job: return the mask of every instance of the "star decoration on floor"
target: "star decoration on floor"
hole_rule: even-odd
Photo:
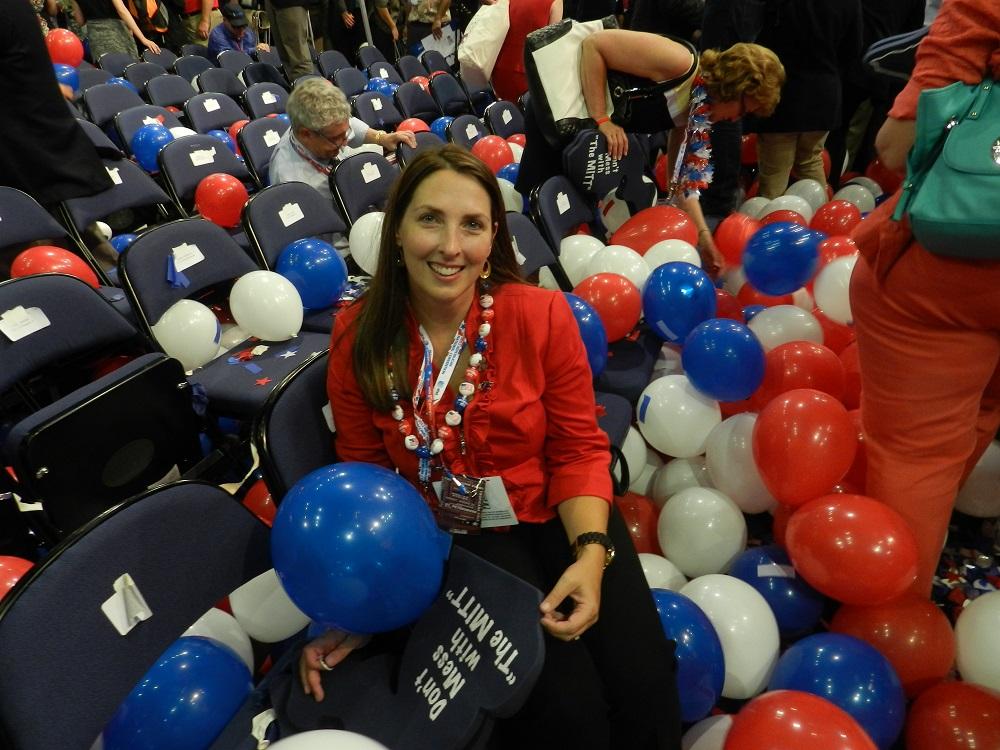
[[[272,379],[268,377],[266,377],[255,380],[255,386],[265,386],[272,382]]]

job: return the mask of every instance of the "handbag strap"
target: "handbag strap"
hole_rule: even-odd
[[[685,82],[694,74],[699,64],[699,56],[695,47],[686,40],[668,35],[661,35],[685,47],[692,55],[692,63],[688,70],[683,74],[672,79],[644,86],[640,85],[630,87],[625,85],[630,79],[639,80],[637,77],[611,70],[607,73],[609,89],[614,101],[618,101],[624,98],[629,99],[643,99],[661,95]],[[612,86],[612,79],[616,80]]]

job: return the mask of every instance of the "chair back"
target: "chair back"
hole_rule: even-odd
[[[244,119],[249,119],[244,111],[233,98],[223,93],[201,93],[192,97],[184,104],[184,111],[190,125],[195,130],[200,133],[206,133],[210,130],[217,129],[226,129],[234,122]]]
[[[383,53],[378,48],[370,44],[362,44],[358,49],[357,56],[360,67],[368,68],[376,62],[388,63]]]
[[[353,106],[356,116],[372,127],[390,131],[394,131],[399,124],[404,119],[394,104],[391,98],[381,93],[373,91],[365,91],[354,99]]]
[[[471,114],[473,110],[471,103],[464,89],[455,77],[449,74],[435,75],[430,81],[430,90],[433,97],[444,114],[455,117],[464,114]]]
[[[250,55],[240,50],[227,49],[220,52],[217,57],[217,63],[220,68],[232,71],[236,76],[240,73],[249,65],[254,62]]]
[[[250,85],[244,95],[244,100],[248,113],[252,119],[262,118],[270,114],[277,114],[285,112],[288,96],[287,90],[279,84],[270,82],[262,82]]]
[[[258,184],[264,186],[269,184],[268,166],[274,151],[281,137],[290,126],[288,122],[275,118],[260,118],[247,123],[237,134],[237,140],[246,165]]]
[[[345,55],[341,52],[337,50],[325,50],[319,54],[318,61],[318,65],[320,72],[324,77],[332,79],[335,72],[340,69],[353,67]]]
[[[243,224],[252,248],[257,252],[261,266],[274,270],[283,249],[292,242],[303,238],[346,233],[347,229],[345,222],[330,202],[310,185],[299,182],[288,182],[271,186],[254,195],[246,204],[243,211]]]
[[[169,70],[179,56],[172,51],[162,47],[159,52],[155,53],[148,49],[143,50],[141,57],[143,61],[157,64],[165,69]]]
[[[273,48],[268,50],[255,50],[252,55],[257,62],[269,64],[279,70],[282,70],[282,61],[276,49]]]
[[[522,278],[533,278],[542,267],[549,267],[563,291],[572,291],[572,286],[558,262],[554,253],[538,229],[530,219],[520,212],[508,211],[505,216],[515,249],[515,256],[518,261]]]
[[[353,67],[337,69],[333,75],[333,80],[336,86],[341,89],[347,98],[350,99],[365,91],[367,83],[367,78],[363,72]]]
[[[128,65],[124,71],[124,77],[140,91],[143,91],[148,81],[154,77],[167,74],[167,69],[162,65],[152,62],[135,62]]]
[[[429,124],[442,115],[441,109],[433,97],[417,83],[407,82],[399,86],[394,94],[394,98],[398,109],[405,118],[418,118]]]
[[[214,67],[215,62],[211,59],[206,45],[195,43],[189,43],[181,46],[181,56],[199,56],[211,61]]]
[[[398,60],[396,66],[401,76],[405,81],[409,81],[413,78],[419,76],[427,76],[428,72],[421,62],[414,56],[410,55],[403,55]]]
[[[146,104],[139,95],[124,86],[109,84],[98,84],[90,87],[83,92],[83,101],[89,119],[99,127],[103,128],[121,111]]]
[[[30,195],[12,187],[0,186],[0,242],[0,248],[11,247],[41,240],[59,241],[68,239],[69,235],[64,227]]]
[[[471,87],[466,80],[459,78],[460,83],[472,105],[474,113],[481,118],[485,116],[485,111],[489,106],[497,101],[497,96],[491,85],[487,84],[482,88]]]
[[[396,69],[391,63],[384,61],[378,61],[368,66],[367,71],[370,78],[381,78],[397,85],[404,82]]]
[[[557,175],[548,179],[534,190],[531,197],[532,210],[536,225],[541,229],[550,247],[554,249],[557,255],[562,239],[581,224],[594,222],[594,205],[584,197],[569,181],[565,176]]]
[[[404,142],[400,142],[397,146],[396,152],[397,162],[404,167],[407,165],[423,150],[441,147],[445,143],[436,134],[428,131],[414,133],[417,144],[415,148],[410,146]]]
[[[111,73],[100,68],[83,68],[81,67],[77,69],[79,77],[79,91],[85,91],[92,86],[108,82],[113,76]]]
[[[178,117],[173,113],[161,106],[151,105],[144,105],[137,107],[133,107],[118,113],[114,119],[115,127],[127,153],[131,153],[131,142],[137,131],[148,124],[161,124],[169,130],[182,125]]]
[[[240,76],[247,87],[257,83],[271,83],[279,85],[287,92],[290,87],[289,83],[279,68],[269,63],[263,62],[254,62],[244,68]]]
[[[252,177],[244,164],[219,140],[209,135],[191,135],[170,142],[158,153],[158,162],[172,201],[183,216],[189,212],[198,184],[210,174],[219,173],[230,174],[248,185],[252,185]]]
[[[196,86],[201,93],[215,93],[224,94],[238,100],[246,88],[245,84],[238,78],[236,73],[229,69],[221,68],[209,68],[198,75]]]
[[[443,54],[436,50],[425,50],[420,56],[420,61],[429,74],[439,70],[450,74],[452,72],[451,68]]]
[[[70,224],[81,237],[85,228],[94,222],[122,210],[149,207],[161,218],[167,214],[166,207],[171,204],[171,199],[157,183],[136,164],[128,160],[114,160],[104,159],[104,165],[113,185],[106,190],[94,195],[69,199],[63,202],[61,209]]]
[[[116,77],[122,77],[127,66],[137,61],[137,57],[133,54],[117,52],[109,52],[100,56],[98,63],[98,67],[109,72]]]
[[[449,125],[447,132],[449,141],[470,150],[477,141],[488,134],[480,120],[475,115],[467,114],[455,118]]]
[[[150,79],[146,85],[146,94],[152,104],[164,107],[170,106],[181,108],[196,92],[188,79],[176,74],[168,74]]]
[[[110,157],[111,152],[115,152],[122,157],[125,157],[118,144],[114,143],[102,129],[89,120],[79,116],[76,119],[78,124],[83,130],[96,148],[101,151],[106,151]]]
[[[506,139],[512,135],[525,132],[525,126],[523,114],[516,105],[509,101],[499,100],[489,105],[485,111],[485,122],[492,133]]]
[[[334,195],[347,222],[351,225],[362,215],[369,212],[383,209],[392,186],[400,172],[398,167],[392,164],[383,156],[369,152],[360,152],[337,162],[330,181]]]
[[[199,55],[184,55],[175,60],[172,68],[175,73],[190,82],[199,77],[201,73],[215,67],[211,61],[206,57]]]

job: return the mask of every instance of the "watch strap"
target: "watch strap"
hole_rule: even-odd
[[[599,544],[603,546],[606,552],[604,568],[606,569],[614,559],[615,553],[615,546],[610,536],[602,532],[593,531],[581,533],[571,545],[571,552],[575,557],[583,546],[590,544]]]

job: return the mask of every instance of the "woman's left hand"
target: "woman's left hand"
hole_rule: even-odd
[[[569,566],[540,605],[542,615],[541,624],[552,636],[564,641],[576,640],[598,620],[605,556],[603,547],[593,544],[584,546],[576,562]],[[572,612],[567,616],[556,609],[566,598],[570,598],[574,604]]]
[[[704,230],[699,233],[698,251],[701,257],[703,270],[713,279],[717,278],[725,262],[721,253],[717,248],[714,242],[711,232]]]

